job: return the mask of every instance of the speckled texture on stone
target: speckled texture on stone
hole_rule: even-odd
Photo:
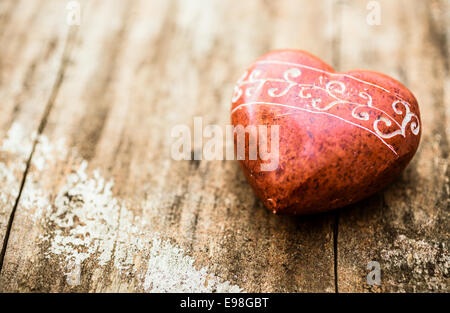
[[[392,181],[406,166],[412,158],[418,147],[421,134],[420,114],[417,102],[412,93],[400,83],[386,75],[370,71],[354,71],[336,74],[331,67],[316,57],[302,51],[281,50],[272,52],[258,59],[239,80],[234,91],[231,110],[232,125],[279,125],[279,167],[273,171],[261,171],[261,158],[252,161],[248,159],[249,141],[246,142],[246,159],[240,162],[246,177],[256,194],[267,207],[275,213],[304,214],[326,211],[356,202],[380,190]]]

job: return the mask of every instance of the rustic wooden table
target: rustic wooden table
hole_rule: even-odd
[[[374,6],[367,1],[347,0],[328,1],[190,0],[168,1],[80,1],[80,25],[76,25],[76,3],[57,0],[28,1],[6,0],[0,1],[0,242],[0,291],[69,291],[74,292],[141,291],[358,292],[449,291],[449,152],[450,80],[449,71],[450,1],[380,1],[380,26],[366,21]],[[387,189],[355,205],[322,215],[299,217],[277,216],[267,211],[253,195],[236,161],[174,161],[170,156],[170,131],[177,124],[193,125],[193,117],[202,116],[204,124],[229,124],[230,99],[234,83],[253,59],[276,48],[299,48],[313,53],[340,70],[363,68],[383,72],[400,80],[416,94],[421,107],[423,134],[419,150],[404,174]],[[375,260],[381,266],[381,285],[368,284],[366,277],[376,266]]]

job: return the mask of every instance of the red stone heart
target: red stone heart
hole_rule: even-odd
[[[254,191],[264,204],[275,213],[302,214],[326,211],[356,202],[380,190],[395,178],[407,165],[417,149],[421,134],[419,107],[413,94],[399,82],[385,75],[370,71],[352,71],[344,73],[335,73],[331,67],[319,59],[303,51],[283,50],[272,52],[258,59],[247,71],[237,83],[232,101],[231,118],[234,126],[263,125],[279,125],[279,167],[272,171],[263,171],[260,164],[267,163],[259,157],[255,160],[240,160],[243,171]],[[248,154],[249,146],[247,142],[245,148]],[[267,138],[269,148],[271,138]]]

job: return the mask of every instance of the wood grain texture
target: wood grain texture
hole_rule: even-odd
[[[210,275],[250,292],[343,291],[413,291],[448,290],[448,207],[449,191],[448,160],[449,110],[448,1],[381,1],[382,25],[368,26],[365,20],[367,13],[365,1],[157,1],[81,1],[81,26],[67,27],[64,1],[30,1],[1,1],[0,8],[0,93],[1,98],[0,137],[3,146],[14,122],[21,127],[24,150],[16,151],[1,148],[0,160],[6,169],[14,169],[13,179],[1,181],[3,203],[0,209],[0,235],[3,242],[9,229],[0,276],[0,291],[64,291],[83,292],[128,291],[153,291],[158,289],[149,280],[163,260],[156,250],[158,238],[184,250],[196,269],[208,266],[207,286]],[[270,49],[295,48],[310,51],[340,70],[363,68],[384,72],[403,81],[417,96],[422,112],[423,136],[419,152],[401,178],[385,191],[351,207],[326,214],[303,217],[276,216],[267,211],[253,195],[236,161],[175,161],[170,157],[171,131],[175,125],[185,124],[193,130],[193,117],[203,117],[203,124],[229,124],[230,99],[234,83],[250,63]],[[373,288],[366,284],[366,264],[372,260],[379,261],[382,268],[382,286]],[[102,177],[115,180],[110,195],[101,183]],[[23,176],[26,180],[19,198],[19,191]],[[70,215],[70,226],[62,223]],[[78,169],[86,163],[86,172]],[[34,139],[33,131],[42,135]]]
[[[65,8],[59,1],[48,1],[43,3],[22,1],[2,1],[0,5],[0,40],[1,44],[0,55],[0,108],[0,136],[4,150],[0,157],[2,165],[0,183],[2,187],[0,206],[0,243],[3,247],[11,215],[18,196],[25,169],[33,147],[32,134],[37,132],[47,106],[58,80],[59,70],[63,57],[68,29],[64,27],[63,20],[59,12]],[[15,136],[26,138],[20,146],[9,146],[5,140],[8,136],[7,130],[15,131]],[[22,125],[20,130],[14,127],[14,123]],[[41,10],[47,14],[38,13]]]
[[[331,62],[332,50],[331,17],[320,21],[313,18],[317,14],[331,15],[331,1],[312,7],[305,1],[286,1],[275,4],[261,1],[229,2],[144,1],[114,2],[95,1],[84,9],[82,25],[77,29],[76,37],[58,94],[47,117],[43,133],[52,143],[63,137],[75,151],[62,160],[57,160],[41,171],[32,166],[14,218],[0,279],[1,290],[7,291],[146,291],[141,276],[147,270],[146,247],[132,254],[134,261],[131,273],[125,273],[113,265],[119,256],[111,256],[106,264],[99,265],[96,252],[81,263],[81,283],[74,286],[67,284],[65,274],[71,266],[63,256],[48,254],[50,242],[55,238],[57,230],[53,222],[40,215],[40,208],[22,201],[38,188],[47,192],[51,211],[57,209],[58,193],[66,182],[67,176],[82,158],[89,162],[87,174],[99,167],[102,176],[114,179],[114,196],[127,205],[127,212],[147,223],[143,236],[157,233],[193,256],[197,267],[208,266],[213,274],[248,291],[334,291],[333,252],[333,215],[296,218],[271,215],[254,197],[236,161],[173,161],[170,155],[170,131],[176,124],[187,124],[192,128],[194,116],[202,116],[204,124],[228,124],[232,86],[248,64],[267,50],[289,46],[302,47],[316,53],[326,51],[323,57]],[[120,240],[124,221],[118,220],[114,247],[127,243]],[[311,31],[322,39],[310,36]],[[41,153],[39,143],[35,154]]]

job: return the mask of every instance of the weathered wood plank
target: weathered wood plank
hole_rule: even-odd
[[[371,26],[366,23],[366,16],[369,12],[365,7],[366,3],[358,1],[344,1],[342,10],[341,69],[364,68],[386,73],[400,80],[414,92],[420,105],[423,130],[421,143],[416,156],[401,177],[384,191],[360,203],[341,210],[338,232],[338,287],[341,292],[384,291],[390,292],[419,291],[449,291],[449,275],[450,257],[448,249],[449,243],[449,148],[448,144],[449,132],[449,59],[448,52],[449,24],[449,1],[381,1],[381,26]],[[370,261],[378,261],[381,267],[381,286],[367,284],[366,277],[370,271],[365,268]]]
[[[32,134],[36,132],[57,80],[68,31],[60,17],[64,17],[64,5],[57,1],[2,1],[0,7],[0,118],[0,247],[4,247],[4,240],[7,234],[8,224],[19,192],[27,161],[30,156],[33,146],[33,138]]]
[[[197,1],[96,1],[84,10],[82,22],[77,33],[77,44],[70,55],[71,61],[44,129],[45,138],[37,145],[35,155],[42,166],[31,166],[17,209],[0,278],[0,290],[5,291],[211,291],[237,290],[236,285],[247,291],[334,291],[333,252],[333,214],[308,217],[286,217],[271,215],[254,197],[235,161],[174,161],[170,156],[170,131],[176,124],[188,124],[192,130],[194,116],[202,116],[204,125],[212,123],[222,125],[229,123],[229,103],[233,84],[248,64],[269,49],[285,47],[305,49],[322,56],[326,61],[333,62],[333,2],[285,1],[275,3],[260,1]],[[111,190],[102,184],[102,177],[115,179]],[[56,144],[64,137],[67,148]]]

